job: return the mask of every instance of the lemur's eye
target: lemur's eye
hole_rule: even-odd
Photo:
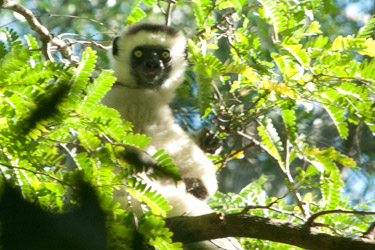
[[[134,56],[138,58],[140,58],[144,55],[143,54],[141,50],[138,50],[134,51]]]
[[[171,58],[170,57],[170,52],[166,50],[167,51],[163,51],[161,54],[162,58],[167,59]]]

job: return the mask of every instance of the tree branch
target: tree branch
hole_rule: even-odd
[[[48,48],[48,44],[54,45],[61,52],[64,57],[69,57],[71,53],[67,44],[62,40],[50,34],[49,30],[38,21],[33,12],[20,5],[13,1],[5,0],[0,0],[0,9],[7,9],[12,10],[18,13],[24,17],[30,25],[31,29],[38,33],[43,44],[43,52],[48,60],[52,60],[52,58],[49,54]]]
[[[374,239],[375,233],[375,222],[373,223],[372,223],[370,227],[368,229],[363,235],[362,238],[365,238],[370,240]]]
[[[375,242],[367,239],[359,238],[338,237],[323,233],[321,233],[315,229],[306,226],[274,219],[265,218],[241,213],[225,215],[214,213],[195,217],[182,216],[169,218],[166,219],[167,227],[174,233],[173,240],[188,243],[218,238],[233,237],[248,237],[266,240],[288,244],[311,250],[331,250],[375,249]]]

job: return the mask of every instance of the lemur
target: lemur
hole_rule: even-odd
[[[176,123],[169,104],[175,96],[175,91],[183,81],[187,62],[186,48],[188,44],[183,34],[172,27],[152,24],[140,24],[131,26],[120,36],[114,39],[112,46],[111,64],[117,81],[101,102],[119,111],[123,119],[129,121],[133,124],[133,131],[147,135],[152,139],[145,151],[152,155],[159,149],[164,149],[174,160],[182,179],[177,185],[169,178],[162,178],[149,183],[164,196],[174,208],[166,214],[170,216],[187,215],[194,216],[212,212],[205,202],[207,198],[215,193],[217,189],[217,184],[214,167],[212,162],[181,127]],[[224,249],[210,246],[202,247],[197,245],[194,249]]]

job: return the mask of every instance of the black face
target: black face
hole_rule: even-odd
[[[137,82],[138,87],[143,88],[155,88],[160,87],[167,78],[171,70],[171,57],[169,49],[159,46],[138,46],[132,51],[131,58],[132,73],[135,78]]]

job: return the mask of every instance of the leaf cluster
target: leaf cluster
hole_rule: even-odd
[[[329,1],[305,1],[301,2],[279,1],[236,2],[216,1],[213,5],[204,1],[195,2],[193,8],[199,31],[197,37],[189,41],[190,59],[196,74],[198,105],[202,115],[213,117],[212,121],[217,133],[228,146],[217,161],[222,164],[230,160],[243,161],[243,154],[249,145],[255,145],[270,159],[283,181],[283,191],[276,192],[280,198],[276,203],[260,190],[265,190],[267,185],[257,185],[258,193],[253,195],[263,198],[255,201],[243,191],[239,194],[239,198],[219,196],[219,201],[212,202],[214,206],[223,207],[223,211],[232,211],[227,204],[231,201],[234,207],[258,206],[263,203],[255,213],[265,216],[275,216],[282,219],[302,221],[315,212],[340,208],[356,210],[344,196],[345,185],[343,178],[342,169],[358,169],[356,162],[333,144],[322,148],[313,140],[303,128],[303,123],[307,117],[312,120],[320,118],[312,116],[314,110],[324,110],[334,127],[338,138],[345,140],[349,139],[351,126],[364,125],[371,131],[373,140],[375,133],[375,99],[374,56],[373,51],[374,41],[371,35],[375,27],[373,19],[362,28],[356,35],[338,36],[333,40],[322,32],[319,22],[313,19],[314,14],[320,12]],[[325,218],[328,227],[344,229],[345,235],[351,236],[359,231],[350,226],[356,216],[350,215],[335,216],[336,221]],[[252,162],[249,152],[247,166]],[[267,30],[269,34],[264,34],[262,30]],[[370,225],[363,223],[364,229]],[[266,206],[272,203],[272,209]],[[369,220],[371,216],[362,219]]]
[[[58,212],[64,212],[77,200],[69,195],[77,175],[83,172],[83,178],[99,191],[100,202],[104,210],[110,213],[108,225],[109,236],[108,240],[111,249],[130,249],[135,240],[136,233],[144,235],[144,244],[155,246],[162,245],[167,249],[179,249],[180,244],[171,243],[171,234],[164,226],[163,220],[155,215],[165,216],[170,207],[167,201],[144,181],[143,169],[138,169],[126,160],[121,153],[131,147],[141,151],[151,140],[143,135],[131,133],[131,125],[120,118],[118,112],[100,104],[100,100],[111,87],[115,80],[110,71],[103,71],[93,79],[97,57],[95,52],[88,47],[84,53],[78,67],[71,67],[61,63],[46,61],[42,58],[36,39],[30,35],[26,39],[29,46],[23,46],[13,30],[3,30],[6,40],[0,42],[1,51],[0,62],[0,138],[0,169],[4,177],[21,188],[26,198],[37,203],[45,209]],[[148,178],[155,178],[161,176],[172,178],[176,181],[180,179],[177,169],[168,155],[162,149],[153,156],[149,156],[157,164],[147,172]],[[147,211],[135,227],[134,222],[130,220],[133,208],[131,203],[128,211],[124,211],[117,201],[113,201],[113,192],[118,188],[126,190],[133,199],[138,199]],[[153,227],[153,232],[146,229]],[[115,170],[120,172],[117,176]]]
[[[177,0],[178,11],[191,10],[196,26],[189,31],[194,33],[188,43],[190,83],[197,98],[196,109],[208,120],[223,143],[223,150],[214,157],[220,170],[228,166],[239,166],[241,162],[246,164],[246,171],[263,172],[252,184],[248,179],[241,192],[227,194],[217,193],[210,203],[212,207],[227,212],[242,212],[304,224],[308,219],[322,211],[342,209],[372,211],[368,203],[353,205],[345,195],[345,173],[363,168],[362,164],[338,146],[353,137],[353,128],[365,127],[372,141],[375,137],[375,59],[375,41],[371,36],[375,27],[374,18],[354,35],[325,34],[315,16],[335,7],[333,1],[308,0],[304,1],[269,0],[249,1],[204,0],[187,2]],[[28,35],[26,39],[29,46],[23,46],[13,30],[3,30],[5,41],[0,43],[0,165],[5,177],[20,186],[27,199],[36,200],[45,208],[64,212],[68,204],[75,201],[68,198],[69,188],[78,169],[98,189],[103,207],[112,214],[107,225],[112,249],[128,249],[145,243],[159,249],[180,249],[180,245],[170,240],[171,234],[164,226],[162,218],[170,207],[164,198],[150,188],[144,178],[151,179],[166,175],[178,182],[179,176],[172,160],[163,150],[158,151],[145,166],[132,160],[133,152],[140,153],[150,140],[145,136],[131,133],[131,125],[121,120],[117,112],[98,103],[115,80],[109,71],[93,74],[97,58],[94,51],[87,49],[77,67],[70,67],[62,63],[44,61],[41,57],[36,39]],[[373,216],[352,213],[331,213],[320,216],[314,221],[321,232],[340,236],[359,237],[368,229],[373,220]],[[124,23],[131,24],[146,18],[148,11],[160,5],[162,1],[140,1],[136,0],[129,9]],[[131,203],[129,211],[124,211],[113,199],[113,191],[123,189],[145,208],[143,217],[137,222]],[[241,239],[247,249],[291,249],[290,246],[259,240]],[[322,133],[329,123],[335,140],[325,145],[316,142],[316,133]],[[269,165],[266,171],[260,168],[260,164]],[[144,166],[151,170],[143,174]]]

